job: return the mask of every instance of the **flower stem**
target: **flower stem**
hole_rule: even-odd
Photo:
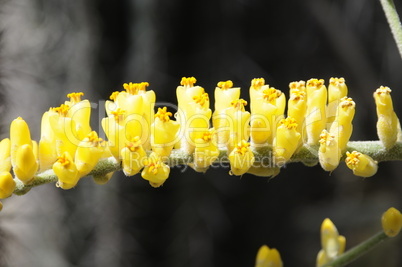
[[[393,0],[380,0],[382,6],[386,17],[390,27],[399,51],[401,57],[402,59],[402,27],[400,19],[396,10],[395,5]]]
[[[322,266],[323,267],[336,267],[345,266],[345,265],[350,263],[360,257],[380,243],[389,238],[383,231],[381,231],[353,248],[342,254],[338,257],[332,261]]]

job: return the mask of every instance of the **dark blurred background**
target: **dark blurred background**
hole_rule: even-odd
[[[230,79],[243,89],[242,97],[247,99],[251,78],[264,77],[267,83],[288,94],[288,82],[316,78],[345,77],[349,88],[349,94],[357,103],[352,140],[377,140],[375,129],[376,115],[372,94],[381,84],[391,87],[396,113],[402,117],[402,63],[379,2],[375,0],[311,0],[297,1],[231,0],[199,1],[121,0],[117,1],[97,0],[78,1],[62,0],[0,0],[0,82],[2,89],[1,113],[2,117],[1,138],[8,136],[8,125],[16,116],[22,116],[30,125],[34,136],[38,141],[41,114],[51,106],[59,106],[69,91],[84,91],[93,104],[93,128],[99,130],[97,122],[104,115],[100,107],[113,91],[122,90],[122,83],[148,81],[159,102],[176,103],[175,89],[183,76],[195,76],[213,100],[213,91],[218,81]],[[212,169],[203,175],[190,169],[174,168],[163,188],[155,189],[138,176],[128,178],[117,172],[106,186],[95,185],[91,179],[83,179],[77,188],[67,191],[48,185],[36,188],[23,197],[13,197],[4,201],[5,207],[0,215],[1,239],[0,266],[176,266],[253,266],[257,249],[264,244],[279,249],[285,266],[313,266],[320,247],[319,229],[323,218],[330,217],[347,240],[347,248],[354,246],[381,229],[380,215],[391,206],[402,209],[400,162],[381,163],[378,174],[366,180],[353,176],[343,164],[330,175],[317,166],[309,168],[297,163],[287,166],[272,180],[245,174],[241,178],[228,175],[228,168]],[[349,266],[402,266],[401,237],[396,237]],[[396,1],[397,9],[402,15],[402,2]]]

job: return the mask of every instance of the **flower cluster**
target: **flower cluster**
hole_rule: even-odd
[[[159,107],[155,114],[156,96],[154,90],[147,90],[148,82],[123,84],[123,91],[113,92],[105,105],[107,116],[100,121],[107,140],[102,140],[90,125],[91,106],[89,100],[82,100],[83,93],[71,93],[66,96],[70,99],[58,107],[51,108],[42,115],[40,142],[32,141],[28,124],[21,118],[14,119],[10,127],[10,138],[3,139],[0,143],[0,198],[6,198],[14,192],[17,179],[27,186],[33,184],[38,174],[51,170],[57,178],[57,186],[66,189],[74,188],[81,178],[89,175],[101,159],[109,159],[121,165],[123,171],[128,177],[138,173],[154,187],[160,187],[169,176],[171,162],[168,162],[174,151],[188,156],[192,161],[184,162],[197,171],[204,172],[217,160],[225,157],[230,163],[230,174],[239,175],[246,173],[267,177],[278,175],[281,166],[294,160],[294,155],[303,149],[317,150],[317,160],[325,171],[333,171],[344,157],[347,166],[358,176],[367,177],[374,175],[377,170],[377,161],[360,151],[348,151],[348,143],[353,130],[352,122],[355,112],[355,102],[347,96],[348,89],[343,78],[331,78],[327,89],[323,79],[290,82],[288,100],[283,92],[266,84],[263,78],[253,79],[249,88],[250,102],[250,111],[246,111],[247,101],[239,97],[242,89],[233,86],[233,81],[220,81],[214,91],[215,100],[214,111],[210,109],[209,95],[203,87],[196,85],[195,77],[183,77],[177,89],[178,108],[175,115],[165,107]],[[391,150],[402,138],[400,123],[394,111],[389,87],[380,87],[374,94],[378,118],[377,129],[379,138],[385,150]],[[99,183],[106,183],[114,171],[107,171],[94,180]]]

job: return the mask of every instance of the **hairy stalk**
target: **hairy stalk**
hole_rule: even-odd
[[[380,0],[382,6],[386,17],[398,48],[401,57],[402,59],[402,27],[400,19],[396,10],[395,5],[393,0]]]
[[[389,239],[389,237],[382,231],[381,231],[353,248],[342,254],[332,261],[322,266],[323,267],[339,267],[344,266],[350,263],[360,257],[379,244],[385,240]]]
[[[348,143],[347,151],[353,151],[355,150],[368,155],[379,162],[384,161],[402,160],[402,143],[397,143],[391,150],[385,150],[380,141],[354,141]],[[32,188],[44,184],[57,182],[57,177],[52,170],[48,170],[36,175],[32,183],[25,185],[17,179],[17,185],[14,194],[18,195],[22,195],[28,192]],[[318,146],[309,146],[305,145],[299,149],[299,151],[293,155],[290,162],[303,162],[305,165],[310,166],[317,164],[318,160],[317,154]],[[100,160],[89,176],[102,176],[114,171],[117,171],[121,169],[121,164],[112,157],[110,158]],[[269,147],[254,148],[256,162],[262,162],[264,166],[269,166],[274,167],[275,164],[279,166],[284,165],[279,162],[276,162],[272,154],[272,149]],[[194,157],[185,153],[180,150],[173,150],[170,156],[167,160],[168,165],[172,167],[179,165],[186,165],[192,163]],[[229,162],[227,154],[225,150],[221,150],[217,163],[227,163]]]

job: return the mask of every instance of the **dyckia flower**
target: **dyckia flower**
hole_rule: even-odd
[[[201,172],[205,172],[208,167],[218,158],[219,154],[219,150],[216,144],[216,140],[214,130],[210,129],[209,131],[203,133],[202,138],[196,139],[196,145],[194,155],[194,170]]]
[[[275,138],[273,142],[273,151],[275,158],[276,164],[282,165],[290,159],[293,154],[299,146],[300,142],[301,134],[296,130],[297,126],[295,119],[289,117],[281,120],[277,129]]]
[[[341,156],[341,151],[339,147],[337,139],[336,139],[334,134],[328,132],[324,129],[321,134],[319,143],[320,143],[318,155],[320,164],[323,169],[327,171],[333,171],[339,164],[339,163]]]
[[[394,111],[393,106],[391,95],[391,89],[387,87],[382,86],[376,90],[373,96],[375,100],[378,119],[377,124],[377,130],[378,136],[381,141],[386,149],[392,148],[395,144],[398,138],[398,134],[400,134],[400,125],[399,120],[397,116]]]
[[[11,168],[11,160],[10,147],[11,149],[10,139],[8,138],[4,138],[0,143],[0,172],[7,171],[5,172],[10,172]]]
[[[92,130],[80,143],[76,151],[74,161],[75,164],[79,173],[79,176],[82,177],[90,173],[95,166],[102,155],[105,147],[105,143],[102,138],[99,138],[96,132]]]
[[[102,127],[108,139],[108,145],[109,149],[112,154],[116,159],[120,159],[120,154],[121,150],[124,146],[126,141],[127,141],[126,136],[126,131],[128,132],[127,126],[125,122],[125,117],[126,111],[119,108],[116,110],[111,112],[111,114],[107,117],[102,119]],[[138,130],[132,129],[135,130],[132,134],[136,136],[140,134],[136,134]]]
[[[272,249],[265,245],[261,246],[257,254],[256,258],[255,267],[282,267],[283,265],[280,255],[277,249],[274,248]]]
[[[399,234],[400,231],[402,227],[402,215],[399,210],[395,209],[396,208],[391,207],[384,213],[381,220],[382,222],[382,227],[385,234],[390,237],[394,237]]]
[[[70,189],[74,187],[78,182],[80,178],[77,168],[71,156],[68,151],[65,151],[58,159],[53,165],[53,170],[56,175],[57,175],[58,179],[57,186],[63,189]]]
[[[162,108],[158,108],[158,112],[155,114],[155,118],[154,122],[151,126],[151,143],[152,151],[156,153],[162,157],[168,157],[172,150],[174,145],[177,141],[177,133],[180,127],[179,123],[175,121],[170,120],[172,113],[167,111],[167,106]]]
[[[39,158],[40,171],[44,171],[50,169],[54,163],[57,159],[56,142],[55,134],[52,128],[49,118],[52,113],[57,113],[51,109],[45,112],[42,117],[41,124],[41,138],[39,142],[39,154],[38,158]]]
[[[147,158],[145,162],[145,166],[141,174],[142,178],[149,181],[150,185],[153,187],[160,187],[166,180],[169,176],[170,170],[169,166],[162,162],[161,158],[155,153],[151,153],[151,155]]]
[[[65,105],[70,107],[67,116],[71,118],[75,121],[75,127],[76,127],[75,131],[77,135],[77,140],[82,140],[85,136],[91,132],[90,121],[91,106],[89,100],[81,100],[81,97],[85,94],[82,92],[74,92],[66,95],[71,100],[65,101]]]
[[[291,82],[289,85],[290,90],[289,93],[287,116],[293,118],[297,124],[296,130],[302,135],[303,139],[307,138],[305,131],[305,120],[307,105],[307,97],[305,85],[305,81],[301,81],[297,82]],[[305,140],[299,139],[303,142]]]
[[[250,148],[250,144],[243,140],[238,143],[238,144],[232,151],[229,155],[229,158],[231,169],[230,173],[238,176],[242,175],[248,171],[253,164],[255,159],[253,153]]]
[[[243,100],[244,99],[240,99],[232,102],[230,107],[225,110],[225,115],[227,119],[227,124],[223,128],[228,130],[216,129],[219,133],[223,133],[225,136],[225,140],[227,140],[226,146],[230,154],[235,145],[236,145],[243,140],[245,141],[249,139],[249,125],[250,113],[243,108],[247,105],[247,101]],[[221,139],[218,140],[221,141]]]
[[[322,248],[317,256],[317,267],[319,267],[327,263],[333,259],[340,255],[345,251],[346,241],[345,236],[339,235],[337,230],[335,226],[330,219],[326,218],[323,222],[321,226],[321,242]]]
[[[348,93],[348,89],[346,85],[345,80],[344,78],[330,78],[328,89],[328,97],[327,118],[327,123],[331,123],[334,121],[339,103],[342,98],[346,97]]]
[[[0,172],[0,199],[3,199],[8,197],[11,196],[16,186],[16,184],[11,174],[7,171],[4,171]]]
[[[346,152],[346,156],[347,156],[345,160],[347,167],[352,170],[354,175],[364,177],[368,177],[372,176],[377,172],[378,166],[377,161],[373,160],[370,156],[364,154],[356,151],[351,152],[353,153]]]
[[[355,113],[355,103],[352,99],[347,97],[343,97],[339,102],[337,109],[335,118],[330,128],[330,133],[334,135],[337,140],[340,149],[343,154],[345,151],[353,130],[352,121],[354,117]]]
[[[307,139],[308,145],[313,145],[318,144],[322,130],[325,129],[326,123],[326,110],[327,94],[327,90],[323,79],[309,79],[306,84],[307,98],[306,125]]]
[[[126,176],[132,176],[136,174],[144,167],[147,156],[146,152],[142,147],[140,138],[138,136],[131,139],[133,140],[126,142],[126,146],[121,151],[123,171],[124,172]]]

